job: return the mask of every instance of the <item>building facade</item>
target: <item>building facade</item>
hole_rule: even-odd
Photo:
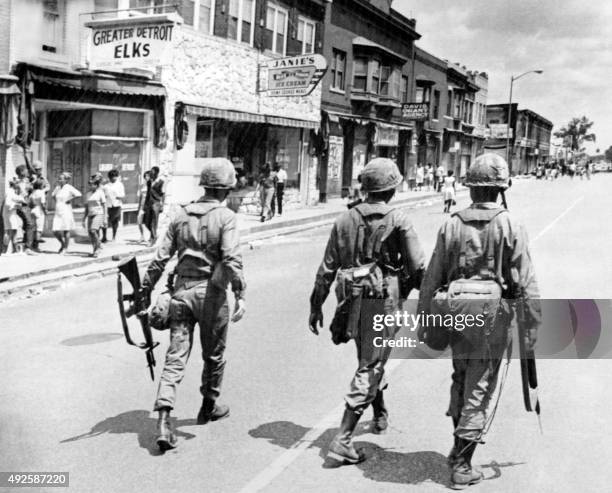
[[[412,100],[414,90],[412,61],[413,55],[413,42],[420,37],[416,30],[416,22],[403,16],[389,7],[391,2],[359,0],[335,0],[327,9],[323,39],[324,53],[330,67],[323,80],[322,105],[323,115],[319,146],[320,165],[318,178],[321,201],[325,201],[328,197],[351,195],[358,186],[358,177],[366,162],[374,156],[394,158],[405,174],[414,151],[411,147],[413,124],[401,120],[401,104]]]
[[[509,116],[508,104],[496,104],[487,106],[487,124],[489,128],[489,137],[486,142],[486,147],[500,153],[506,158],[507,148],[506,130],[510,120],[510,160],[509,165],[512,174],[525,174],[532,173],[538,165],[548,162],[551,158],[551,138],[553,123],[535,112],[527,109],[518,109],[518,103],[512,103]]]

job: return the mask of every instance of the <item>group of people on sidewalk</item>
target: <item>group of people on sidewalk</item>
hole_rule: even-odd
[[[258,183],[256,193],[259,192],[260,204],[261,208],[260,221],[264,222],[267,220],[271,220],[277,210],[279,217],[283,212],[283,202],[286,180],[287,182],[287,173],[280,164],[276,164],[272,168],[270,163],[266,163],[261,172]]]
[[[441,164],[434,170],[434,166],[430,163],[425,167],[419,163],[415,172],[415,187],[417,191],[436,191],[442,193],[444,206],[444,213],[450,213],[451,206],[456,204],[455,198],[456,192],[456,181],[453,170],[446,171]]]
[[[113,169],[108,172],[106,181],[100,172],[91,176],[88,182],[89,188],[85,195],[71,184],[72,174],[65,171],[59,174],[56,185],[51,193],[52,203],[54,207],[51,228],[60,245],[57,253],[64,255],[68,252],[72,233],[76,228],[73,207],[76,201],[82,201],[84,208],[82,227],[87,231],[92,248],[91,256],[98,257],[101,251],[103,243],[116,240],[118,230],[122,220],[122,208],[126,193],[118,170]],[[15,171],[17,176],[11,180],[2,209],[4,236],[0,253],[17,253],[21,250],[17,240],[19,230],[23,230],[23,252],[30,255],[42,252],[39,247],[45,227],[48,200],[47,195],[51,189],[49,183],[42,173],[43,167],[41,161],[35,161],[31,168],[28,164],[18,166]],[[160,176],[159,167],[155,167],[145,173],[143,185],[140,191],[138,215],[138,225],[140,230],[141,242],[145,242],[143,225],[150,231],[150,245],[156,242],[159,216],[163,208],[164,194],[164,181]],[[109,227],[112,234],[111,238],[107,237]]]

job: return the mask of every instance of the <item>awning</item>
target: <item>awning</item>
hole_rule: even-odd
[[[407,62],[408,58],[389,49],[383,46],[378,44],[363,37],[357,37],[352,40],[353,46],[357,46],[374,50],[378,52],[399,60],[403,64]]]
[[[426,76],[422,75],[417,75],[415,78],[417,85],[422,86],[431,86],[436,84],[436,81],[430,79]]]
[[[386,121],[364,117],[347,113],[335,112],[324,110],[329,115],[331,122],[338,118],[349,120],[362,125],[372,124],[385,125],[389,127],[393,127],[399,130],[413,130],[415,126],[411,123],[404,123],[392,121]]]
[[[222,119],[235,122],[258,123],[289,127],[316,129],[320,127],[320,122],[316,121],[303,120],[267,115],[231,110],[206,107],[188,104],[185,104],[186,113],[206,118]]]
[[[77,90],[127,95],[166,97],[166,89],[159,83],[140,78],[125,76],[116,76],[91,72],[63,71],[36,66],[28,65],[27,70],[30,77],[36,85],[45,84]]]

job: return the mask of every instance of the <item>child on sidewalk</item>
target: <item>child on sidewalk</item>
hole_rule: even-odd
[[[91,257],[98,257],[101,249],[100,229],[106,227],[107,210],[106,203],[106,197],[101,185],[102,178],[100,173],[92,176],[89,182],[90,189],[87,195],[85,210],[85,214],[83,220],[83,227],[87,228],[92,246],[93,250]]]

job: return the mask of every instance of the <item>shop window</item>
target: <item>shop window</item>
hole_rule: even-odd
[[[213,122],[204,120],[198,119],[196,129],[195,158],[205,158],[212,157],[213,151]]]
[[[368,63],[366,58],[355,58],[354,61],[353,89],[359,91],[366,91],[367,87],[368,71]]]
[[[402,76],[401,79],[401,85],[400,89],[401,95],[401,101],[405,103],[409,102],[409,98],[408,89],[409,85],[408,82],[408,77],[406,76]]]
[[[93,110],[92,115],[92,135],[97,136],[130,137],[143,137],[144,133],[144,114],[140,112],[130,112],[106,110]]]
[[[440,91],[436,90],[434,90],[433,105],[433,118],[438,120],[439,116],[440,98]]]
[[[266,22],[265,26],[266,32],[264,43],[265,48],[283,56],[286,52],[287,32],[287,25],[288,15],[287,11],[273,4],[269,4],[267,7],[266,16]]]
[[[51,53],[61,53],[63,48],[64,30],[63,13],[64,9],[63,0],[44,0],[43,5],[43,18],[42,43],[42,50]]]
[[[345,85],[345,77],[346,55],[344,51],[333,49],[333,57],[331,67],[331,77],[332,75],[331,87],[337,89],[344,91]]]
[[[302,47],[301,54],[307,54],[314,53],[316,27],[315,22],[299,16],[298,23],[297,39],[301,43]]]
[[[255,9],[255,0],[229,0],[229,7],[228,37],[250,45],[252,44]]]

